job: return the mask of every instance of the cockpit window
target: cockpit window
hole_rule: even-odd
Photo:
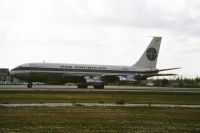
[[[14,70],[21,70],[22,68],[22,66],[19,66],[13,69]]]

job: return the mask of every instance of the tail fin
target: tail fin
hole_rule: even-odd
[[[152,41],[151,42],[141,57],[136,63],[137,64],[132,65],[135,67],[150,68],[156,68],[157,60],[159,53],[160,46],[162,38],[163,37],[153,37]]]

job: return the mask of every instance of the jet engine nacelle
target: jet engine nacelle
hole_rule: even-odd
[[[127,77],[123,76],[118,76],[118,81],[121,83],[134,83],[138,81],[139,80],[136,80],[134,76],[125,76]]]
[[[94,85],[100,84],[104,84],[104,83],[101,79],[100,77],[95,77],[85,76],[84,78],[87,84]]]

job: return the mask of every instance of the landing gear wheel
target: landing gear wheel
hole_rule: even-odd
[[[32,84],[33,86],[32,82],[29,82],[27,85],[28,88],[32,88]]]
[[[88,85],[86,84],[78,84],[77,87],[80,88],[88,88]]]
[[[104,89],[104,85],[94,85],[94,89]]]

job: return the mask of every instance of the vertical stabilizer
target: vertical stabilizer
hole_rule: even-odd
[[[140,58],[136,63],[137,64],[132,65],[135,67],[150,68],[156,68],[157,60],[159,53],[160,46],[162,38],[163,37],[153,37],[152,41],[151,42],[143,54]]]

